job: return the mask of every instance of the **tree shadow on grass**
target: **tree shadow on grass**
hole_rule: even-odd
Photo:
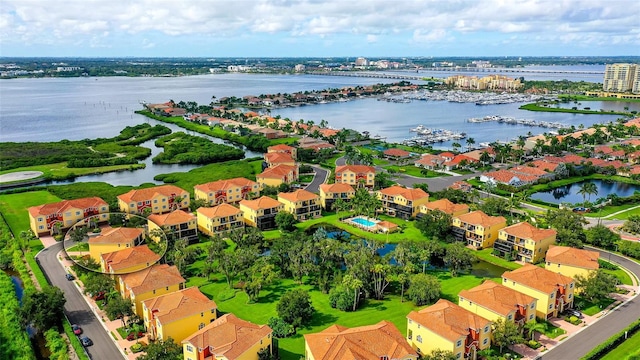
[[[323,326],[327,327],[333,324],[335,324],[338,319],[338,317],[334,315],[325,313],[323,313],[316,311],[313,316],[311,323],[304,329],[311,329],[312,327],[319,326]]]
[[[265,289],[268,293],[265,290],[265,295],[261,294],[256,303],[273,303],[279,301],[280,297],[287,291],[295,289],[299,287],[299,285],[294,283],[287,284],[285,285],[280,282],[270,286]]]

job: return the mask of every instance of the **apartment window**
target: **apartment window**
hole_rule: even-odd
[[[461,358],[462,353],[457,353],[456,358],[459,359]]]
[[[41,230],[45,227],[42,225],[40,225],[39,228]]]
[[[71,212],[66,212],[65,215],[66,217],[71,216]]]
[[[555,298],[554,297],[554,293],[551,293],[550,296],[551,299]]]
[[[422,343],[422,339],[421,335],[418,335],[416,338],[416,340],[418,343]]]
[[[533,320],[534,316],[532,313],[529,317],[529,320]]]
[[[412,320],[410,318],[408,321],[409,324],[412,324]]]
[[[166,198],[164,198],[163,197],[162,202],[166,202]]]
[[[80,212],[78,211],[77,210],[76,215],[80,215]]]
[[[204,328],[205,324],[204,323],[200,323],[198,328],[199,330],[203,328]]]
[[[511,315],[509,315],[508,318],[509,321],[512,321],[513,320],[513,316]]]
[[[506,283],[507,281],[507,279],[503,279],[503,282]]]
[[[135,204],[133,203],[129,205],[131,206],[129,207],[134,208],[135,206]]]
[[[166,288],[167,292],[169,289],[168,285]]]
[[[201,312],[201,317],[205,316],[204,315],[204,312]]]
[[[550,311],[553,307],[553,304],[550,304],[549,307]]]
[[[571,299],[572,298],[572,294],[569,294],[568,297],[568,299]]]
[[[487,326],[484,328],[484,332],[487,333],[489,332],[489,326]]]
[[[153,291],[153,294],[157,293],[156,292],[155,288]]]
[[[534,309],[534,307],[535,307],[533,303],[530,305],[530,309]]]
[[[557,264],[558,269],[560,266],[560,264]]]
[[[571,283],[569,287],[569,288],[573,288],[573,285],[575,284]]]
[[[191,345],[187,345],[186,348],[187,351],[189,352],[193,352],[193,347]]]
[[[460,347],[462,344],[462,340],[458,340],[456,344],[456,347]]]
[[[483,341],[483,345],[487,345],[488,341],[488,338],[485,338]]]

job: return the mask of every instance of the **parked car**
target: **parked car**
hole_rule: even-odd
[[[75,335],[79,335],[82,334],[83,330],[78,325],[72,324],[74,325],[71,325],[73,331]]]
[[[86,336],[82,336],[81,338],[80,336],[80,340],[83,346],[87,347],[93,345],[93,343],[91,339]]]
[[[75,279],[75,278],[72,274],[68,273],[67,272],[65,276],[68,281],[71,281]]]
[[[584,318],[583,317],[583,315],[580,311],[573,309],[568,309],[570,310],[566,310],[566,314],[570,315],[571,316],[575,316],[580,319]]]
[[[101,291],[102,292],[99,292],[93,296],[92,297],[93,299],[97,301],[100,300],[104,300],[105,298],[105,292]]]

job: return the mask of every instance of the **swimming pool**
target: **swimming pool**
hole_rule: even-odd
[[[372,221],[362,217],[354,217],[356,218],[352,218],[351,221],[362,226],[367,227],[374,227],[376,224],[376,222]]]

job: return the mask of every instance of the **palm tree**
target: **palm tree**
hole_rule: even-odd
[[[524,326],[524,327],[531,336],[531,340],[534,340],[535,331],[541,333],[545,331],[547,327],[545,323],[539,323],[534,320],[532,320],[527,322]]]
[[[475,143],[475,139],[471,137],[470,137],[468,138],[467,138],[466,142],[468,150],[469,152],[471,149],[471,145],[474,145]]]
[[[590,196],[592,195],[596,195],[598,194],[598,190],[596,185],[592,182],[585,182],[583,184],[578,192],[579,195],[580,193],[583,197],[583,201],[586,202],[588,198],[589,202],[590,200]]]

